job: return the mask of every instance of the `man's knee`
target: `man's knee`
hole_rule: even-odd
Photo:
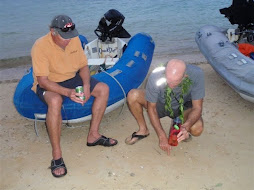
[[[45,99],[49,107],[54,108],[61,108],[63,100],[61,95],[60,94],[56,94],[52,95],[52,94],[47,97],[45,97]]]
[[[109,88],[107,84],[101,82],[99,83],[95,86],[95,94],[98,94],[98,96],[103,97],[108,97],[109,93]]]
[[[131,89],[133,90],[130,90],[127,96],[127,101],[128,103],[132,103],[137,102],[138,98],[139,100],[140,94],[139,90],[135,89]]]
[[[201,119],[200,119],[191,127],[190,131],[193,136],[200,136],[202,133],[204,129],[204,125],[202,117]]]

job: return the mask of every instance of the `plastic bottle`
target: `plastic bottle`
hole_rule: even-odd
[[[178,145],[177,136],[180,131],[181,123],[181,121],[179,117],[176,117],[173,121],[173,126],[171,126],[169,134],[169,139],[168,141],[169,145],[173,146],[177,146]]]

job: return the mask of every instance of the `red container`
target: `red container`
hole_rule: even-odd
[[[169,135],[169,139],[168,141],[169,145],[173,146],[177,146],[178,145],[177,136],[180,131],[181,124],[174,124],[170,129]]]

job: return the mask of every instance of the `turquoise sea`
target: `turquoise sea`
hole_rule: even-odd
[[[90,42],[96,37],[94,33],[100,19],[109,9],[116,9],[122,13],[125,17],[124,27],[132,36],[139,32],[145,32],[151,35],[155,42],[156,46],[155,51],[155,55],[181,54],[189,54],[199,51],[194,39],[196,31],[201,27],[205,25],[211,24],[226,28],[234,28],[224,16],[220,14],[219,9],[230,6],[232,2],[231,0],[146,0],[91,0],[11,0],[0,0],[0,5],[1,9],[0,14],[0,59],[12,58],[29,55],[32,46],[36,39],[44,35],[48,32],[48,26],[52,18],[58,14],[67,14],[72,18],[80,34],[85,35]]]

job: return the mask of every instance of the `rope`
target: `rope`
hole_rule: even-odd
[[[112,76],[107,72],[104,70],[101,71],[106,74],[112,78],[114,79],[121,89],[124,95],[124,102],[122,107],[121,110],[118,115],[115,119],[117,119],[122,113],[124,107],[126,103],[126,94],[122,86],[118,80],[113,76]]]

